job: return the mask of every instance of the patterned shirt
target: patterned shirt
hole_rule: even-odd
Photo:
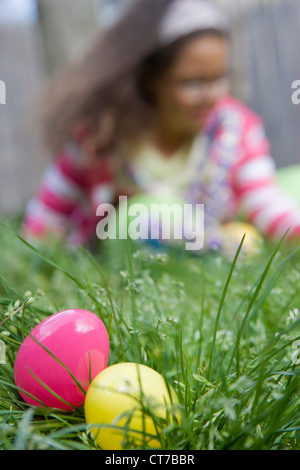
[[[211,113],[203,131],[190,146],[185,147],[187,167],[185,172],[179,163],[178,171],[185,175],[185,184],[180,186],[181,196],[186,203],[204,204],[205,210],[206,237],[212,245],[220,224],[235,220],[238,215],[242,215],[244,219],[255,226],[265,237],[280,238],[290,228],[289,236],[300,236],[300,209],[293,200],[286,195],[276,182],[276,168],[270,153],[270,146],[265,134],[262,120],[246,106],[231,96],[224,96],[217,104]],[[23,229],[25,236],[43,236],[49,231],[63,234],[71,244],[84,244],[95,235],[97,222],[96,209],[102,203],[116,204],[120,195],[129,196],[138,192],[155,192],[159,181],[155,181],[155,171],[151,172],[151,149],[143,150],[136,156],[120,154],[121,150],[108,152],[100,156],[96,163],[87,166],[83,164],[82,153],[82,141],[73,139],[46,169],[36,195],[27,205]],[[174,174],[174,189],[178,189],[178,175]],[[172,177],[170,173],[167,184],[172,186]]]

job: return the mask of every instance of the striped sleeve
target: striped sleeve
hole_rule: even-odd
[[[89,219],[89,213],[83,176],[78,165],[76,165],[76,157],[70,149],[66,149],[54,162],[48,165],[43,175],[36,195],[27,204],[23,225],[23,233],[26,238],[45,237],[48,233],[55,234],[64,238],[70,236],[80,243],[89,238],[91,229]]]
[[[232,182],[239,209],[246,220],[258,228],[258,229],[265,237],[277,239],[280,238],[289,230],[288,237],[295,236],[300,237],[300,211],[295,201],[287,195],[278,185],[276,181],[276,166],[270,154],[270,147],[268,141],[265,136],[262,123],[256,123],[247,130],[243,144],[243,149],[242,156],[233,168],[233,175]]]

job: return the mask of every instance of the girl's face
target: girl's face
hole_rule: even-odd
[[[226,39],[212,34],[208,34],[204,36],[192,39],[186,44],[182,48],[174,63],[155,86],[154,91],[156,98],[156,108],[159,128],[171,137],[171,134],[179,138],[194,135],[202,129],[208,115],[220,97],[229,91],[228,76],[228,43]]]

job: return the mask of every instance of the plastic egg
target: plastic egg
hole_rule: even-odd
[[[14,371],[15,383],[23,400],[34,406],[44,406],[67,410],[84,405],[85,393],[93,379],[107,366],[109,355],[109,337],[105,326],[98,316],[91,312],[80,309],[72,309],[57,313],[47,318],[35,327],[22,343],[15,358]]]
[[[157,244],[179,241],[175,236],[175,231],[178,231],[182,240],[182,231],[183,203],[181,199],[166,195],[137,194],[119,205],[117,213],[117,225],[119,233],[125,234],[134,240],[141,240],[148,243]]]
[[[224,254],[230,258],[234,257],[245,233],[245,238],[243,244],[241,252],[244,255],[254,255],[257,253],[259,253],[263,245],[263,238],[256,228],[250,224],[242,222],[233,222],[222,225],[221,230],[221,234],[222,250]]]
[[[91,425],[91,430],[99,446],[104,450],[121,450],[126,439],[133,440],[136,448],[141,447],[144,443],[148,448],[160,447],[158,436],[159,431],[152,416],[164,418],[168,416],[170,420],[175,416],[178,421],[180,420],[178,412],[178,399],[173,389],[167,385],[163,377],[152,369],[146,366],[134,363],[119,363],[111,366],[102,371],[92,382],[87,392],[85,403],[85,414],[86,422]],[[149,407],[152,413],[145,413],[145,407]]]

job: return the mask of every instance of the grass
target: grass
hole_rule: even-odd
[[[165,425],[160,437],[162,448],[166,450],[300,450],[299,370],[296,342],[300,340],[300,265],[299,246],[291,246],[283,239],[279,245],[267,244],[259,254],[251,257],[236,257],[233,262],[217,254],[195,256],[176,249],[168,251],[124,242],[109,242],[93,251],[66,248],[54,240],[35,248],[18,238],[19,220],[6,220],[0,227],[0,339],[5,348],[5,364],[0,365],[0,448],[6,450],[92,450],[98,448],[85,422],[83,408],[68,413],[53,409],[31,407],[22,400],[14,383],[13,368],[17,351],[25,336],[46,316],[70,308],[84,308],[98,314],[108,329],[111,347],[109,365],[126,361],[148,365],[163,375],[176,392],[180,402],[181,423]]]

